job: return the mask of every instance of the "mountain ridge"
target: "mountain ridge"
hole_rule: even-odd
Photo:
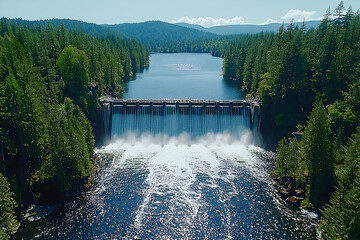
[[[274,23],[263,25],[254,25],[250,24],[242,25],[225,25],[209,27],[210,28],[203,27],[199,25],[180,22],[181,23],[173,23],[176,25],[184,27],[196,29],[202,31],[211,33],[219,35],[225,35],[248,34],[256,34],[262,32],[275,32],[281,27],[282,23]],[[311,28],[316,28],[320,23],[320,21],[306,21],[305,26],[310,29]],[[296,26],[301,27],[303,23],[304,22],[294,22],[293,24]],[[289,26],[291,24],[289,23],[283,23],[285,28]]]
[[[32,21],[20,19],[9,19],[10,21],[14,21],[18,24],[22,25],[27,24],[33,26],[44,26],[50,22],[55,26],[64,22],[65,28],[79,30],[94,36],[102,36],[111,34],[116,36],[133,38],[144,43],[146,46],[148,43],[150,38],[156,40],[169,42],[170,41],[169,37],[181,41],[210,39],[215,38],[217,34],[218,36],[244,34],[256,34],[262,32],[277,32],[282,24],[280,23],[273,23],[265,25],[254,25],[250,24],[244,25],[227,25],[215,26],[207,28],[199,25],[186,23],[182,22],[178,23],[169,23],[161,21],[149,21],[138,23],[103,24],[90,23],[83,21],[68,19],[60,19],[38,20]],[[304,25],[308,28],[316,28],[320,23],[320,21],[307,21]],[[295,22],[294,25],[300,27],[302,26],[303,22]],[[291,23],[284,23],[284,28],[288,27]]]
[[[54,26],[60,26],[62,23],[66,29],[81,31],[86,34],[98,37],[116,36],[117,37],[133,39],[140,42],[154,52],[205,52],[220,56],[220,50],[224,45],[222,43],[226,38],[243,34],[257,34],[261,32],[277,32],[281,25],[275,23],[267,25],[232,25],[218,26],[207,28],[198,25],[194,25],[183,23],[173,24],[160,21],[150,21],[138,23],[102,24],[89,23],[82,21],[67,19],[57,19],[30,21],[19,19],[9,19],[9,21],[13,21],[20,25],[39,26],[45,26],[49,23]],[[316,27],[320,22],[318,21],[306,22],[307,28]],[[294,23],[295,26],[301,27],[303,23]],[[284,27],[287,28],[289,24],[284,24]]]

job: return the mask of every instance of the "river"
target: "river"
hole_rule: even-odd
[[[24,223],[13,239],[317,239],[317,224],[312,214],[304,211],[288,208],[277,194],[269,177],[269,171],[274,170],[275,154],[262,149],[257,131],[245,127],[231,128],[236,130],[219,132],[211,131],[192,136],[189,128],[170,136],[165,132],[151,133],[144,128],[150,119],[140,119],[143,131],[136,133],[132,131],[119,135],[113,134],[108,144],[95,151],[99,155],[98,166],[92,186],[76,199],[66,204],[50,215],[38,221]],[[154,54],[151,58],[150,67],[142,73],[137,74],[136,79],[127,82],[123,97],[129,99],[159,99],[166,98],[209,99],[242,99],[241,92],[235,83],[223,80],[221,75],[222,59],[213,57],[207,54],[182,54]],[[119,120],[114,120],[113,126],[117,125]]]

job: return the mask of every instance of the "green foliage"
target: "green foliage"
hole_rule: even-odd
[[[305,209],[314,209],[314,207],[312,203],[311,204],[308,198],[306,199],[304,199],[301,203],[301,207]]]
[[[339,177],[339,181],[338,186],[328,205],[323,209],[323,219],[320,225],[320,229],[325,240],[326,239],[359,239],[360,235],[360,173],[360,127],[358,131],[351,140],[344,153],[345,157],[345,163],[344,168]]]
[[[64,83],[64,95],[72,99],[74,99],[77,104],[81,103],[79,98],[85,95],[88,90],[89,86],[89,60],[84,51],[83,51],[71,46],[67,46],[62,52],[60,56],[57,61],[57,65],[60,71],[60,75],[63,79]]]
[[[317,101],[309,118],[307,125],[304,130],[301,141],[297,141],[296,137],[289,142],[284,139],[281,140],[276,151],[277,155],[277,167],[276,172],[281,177],[289,176],[293,178],[298,184],[307,185],[307,200],[303,203],[303,207],[312,207],[319,209],[327,202],[333,190],[335,182],[334,167],[334,159],[332,146],[332,137],[328,115],[321,101]]]
[[[130,24],[121,24],[108,26],[108,28],[121,33],[129,37],[140,41],[152,51],[169,53],[174,52],[208,52],[206,53],[214,52],[218,42],[216,42],[222,38],[214,34],[196,30],[194,29],[181,27],[176,25],[158,21],[149,21],[149,22]]]
[[[314,103],[316,95],[321,94],[327,99],[329,103],[333,103],[340,98],[343,92],[348,92],[358,80],[360,75],[359,59],[360,47],[358,40],[360,36],[360,15],[349,10],[345,12],[343,6],[339,6],[335,12],[335,17],[332,21],[328,12],[328,17],[324,18],[317,29],[296,28],[292,23],[286,29],[283,25],[276,35],[269,33],[264,33],[239,37],[228,45],[225,51],[223,72],[225,77],[237,80],[242,84],[245,93],[259,97],[263,104],[263,121],[274,124],[286,132],[294,131],[296,124],[304,125]],[[351,115],[352,109],[337,109],[344,111],[346,121],[355,121]],[[349,132],[354,132],[354,127],[345,134],[345,138],[349,136]]]
[[[275,82],[271,80],[273,79],[270,74],[270,73],[267,72],[267,73],[261,75],[260,78],[261,81],[259,82],[257,90],[257,94],[263,101],[267,101],[265,100],[267,96],[274,96],[274,91],[273,93],[274,86],[273,88],[274,83]]]
[[[315,104],[307,125],[304,130],[302,139],[299,143],[300,150],[295,171],[302,174],[307,184],[307,194],[308,198],[303,201],[301,206],[305,208],[319,208],[323,206],[323,217],[320,227],[324,239],[357,239],[360,237],[359,226],[360,213],[359,209],[360,199],[359,177],[360,155],[360,131],[359,127],[360,115],[360,107],[359,69],[355,67],[353,73],[353,78],[347,92],[342,92],[342,97],[336,99],[334,103],[328,106],[328,116],[323,106],[319,101]],[[291,149],[291,143],[282,140],[277,151],[278,155],[277,173],[280,174],[286,173],[300,182],[299,177],[293,176],[286,167],[290,157],[293,152]],[[337,177],[337,187],[329,202],[327,201],[333,188],[335,173]],[[356,133],[353,137],[349,138],[355,131]],[[334,171],[334,161],[337,164]],[[343,146],[347,141],[347,146]],[[331,132],[336,133],[332,136]],[[358,62],[354,65],[358,66]]]
[[[0,173],[0,227],[0,239],[8,239],[9,235],[16,229],[17,223],[17,222],[14,215],[14,208],[16,207],[16,203],[13,198],[13,193],[11,192],[9,184],[4,176]]]
[[[19,205],[24,205],[34,202],[34,196],[55,197],[64,197],[66,192],[75,184],[89,176],[93,167],[91,160],[94,147],[94,138],[93,129],[89,120],[94,126],[98,126],[100,118],[98,97],[104,94],[112,94],[120,92],[124,78],[132,76],[134,72],[140,70],[148,61],[148,51],[144,46],[133,40],[122,39],[114,36],[101,37],[92,37],[76,31],[66,30],[64,24],[55,27],[50,23],[42,27],[33,27],[10,24],[3,17],[0,21],[0,135],[2,151],[4,160],[1,155],[1,171],[9,177],[10,186]],[[1,237],[5,237],[9,232],[0,231]],[[5,211],[12,216],[13,212],[8,207]],[[1,183],[0,187],[8,188],[8,185]],[[7,194],[6,188],[2,193]]]
[[[277,162],[276,169],[279,176],[282,177],[287,175],[287,170],[288,170],[286,166],[287,163],[286,158],[286,152],[289,145],[285,138],[283,138],[279,143],[277,148],[276,150],[277,158]]]
[[[202,52],[210,53],[215,56],[221,56],[228,37],[224,37],[198,30],[182,27],[176,25],[158,21],[153,21],[141,23],[128,24],[128,23],[112,25],[99,25],[75,20],[63,19],[58,19],[34,21],[27,21],[20,19],[14,19],[9,22],[15,22],[19,25],[24,25],[41,27],[46,26],[50,23],[54,26],[62,26],[67,29],[78,30],[94,37],[105,37],[111,35],[122,38],[132,38],[142,43],[151,51],[168,53],[181,52]],[[137,62],[135,54],[134,56],[133,63]],[[138,54],[140,61],[142,56]],[[137,65],[139,68],[141,65]]]
[[[42,191],[56,190],[61,192],[68,189],[79,180],[88,176],[93,166],[90,160],[93,153],[94,143],[91,126],[84,115],[78,107],[72,103],[71,99],[66,98],[65,103],[58,106],[52,106],[48,113],[48,120],[49,128],[45,129],[43,151],[45,153],[43,157],[44,161],[41,165],[39,172],[33,177],[39,180],[42,185]]]
[[[270,34],[262,34],[239,37],[236,42],[229,44],[225,52],[224,71],[225,76],[239,81],[247,94],[259,97],[262,102],[263,123],[275,124],[286,133],[294,131],[296,125],[304,126],[307,116],[311,115],[305,128],[297,129],[304,132],[301,141],[292,140],[288,142],[284,139],[280,141],[277,151],[277,167],[276,174],[282,177],[292,177],[297,183],[305,185],[307,198],[300,204],[305,208],[321,208],[325,206],[323,210],[323,220],[320,226],[324,239],[360,239],[360,215],[359,206],[360,202],[359,139],[359,129],[354,138],[348,138],[356,132],[360,122],[360,47],[359,43],[360,35],[360,18],[359,11],[355,14],[350,7],[347,12],[342,1],[332,16],[329,10],[317,29],[295,28],[291,25],[286,29],[282,26],[276,35]],[[322,103],[318,101],[314,104],[316,96],[323,96],[328,104],[328,114]],[[334,188],[336,172],[337,188],[327,206],[328,200]]]
[[[338,132],[340,131],[344,133],[341,139],[340,138],[341,143],[345,142],[348,137],[356,131],[356,127],[360,125],[360,76],[355,83],[350,85],[348,92],[343,92],[343,99],[339,99],[333,104],[329,106],[329,113],[333,131]]]
[[[307,170],[306,165],[301,159],[300,150],[301,146],[296,137],[290,140],[292,141],[288,141],[284,138],[280,141],[278,147],[276,151],[277,155],[277,165],[276,172],[279,177],[291,177],[298,183],[306,183]]]
[[[309,168],[310,186],[309,199],[315,208],[320,208],[327,202],[333,190],[334,184],[334,164],[332,144],[332,138],[329,119],[328,120],[328,115],[321,101],[317,101],[315,104],[306,127],[304,131],[301,143],[302,147],[302,157]]]

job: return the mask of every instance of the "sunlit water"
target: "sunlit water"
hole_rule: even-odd
[[[260,148],[261,138],[256,128],[251,130],[246,121],[246,115],[231,116],[210,114],[198,115],[190,117],[185,115],[154,116],[153,114],[114,113],[112,125],[113,131],[112,137],[107,145],[95,151],[99,157],[93,182],[90,188],[75,200],[68,203],[50,215],[36,222],[25,222],[13,239],[317,239],[317,222],[308,213],[288,208],[277,194],[269,177],[269,171],[274,170],[275,154]],[[153,55],[163,58],[161,62],[168,62],[176,71],[193,68],[187,65],[172,65],[171,61],[166,61],[167,56],[175,57],[176,55],[160,55]],[[170,122],[189,122],[180,128],[177,124],[165,125]]]
[[[200,99],[223,100],[242,99],[242,94],[239,86],[236,82],[229,80],[224,80],[222,76],[222,65],[223,59],[217,57],[213,57],[209,54],[195,53],[177,53],[175,54],[153,54],[150,58],[150,67],[142,73],[137,73],[135,81],[127,81],[125,85],[125,91],[122,98],[131,99]]]
[[[101,157],[98,162],[99,166],[93,186],[78,199],[69,203],[54,214],[36,223],[30,223],[27,227],[28,235],[35,239],[172,239],[316,239],[316,222],[306,214],[288,209],[277,195],[268,176],[268,172],[273,166],[274,154],[249,144],[252,138],[250,132],[243,132],[243,139],[237,139],[228,134],[211,134],[191,141],[186,134],[175,137],[144,135],[138,139],[131,135],[117,140],[103,148],[95,151]]]

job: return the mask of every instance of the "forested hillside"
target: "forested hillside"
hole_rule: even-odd
[[[273,33],[271,32],[276,33],[281,26],[283,24],[277,23],[273,23],[265,25],[233,25],[215,26],[207,28],[203,27],[199,25],[196,25],[184,23],[175,23],[176,25],[195,29],[219,35],[229,35],[252,34],[257,34],[262,32]],[[315,28],[319,26],[320,21],[306,21],[305,23],[308,28]],[[293,25],[300,27],[304,23],[300,22],[294,22]],[[286,28],[292,23],[284,23],[284,27]]]
[[[220,56],[227,41],[227,37],[222,36],[197,30],[179,26],[159,21],[152,21],[141,23],[129,23],[110,25],[99,25],[75,20],[63,19],[57,19],[34,21],[27,21],[19,19],[14,19],[9,22],[15,22],[19,25],[38,26],[45,26],[49,23],[55,26],[63,24],[66,29],[80,31],[88,35],[96,37],[106,37],[110,35],[121,37],[125,37],[131,39],[135,39],[144,44],[150,51],[155,52],[173,53],[176,52],[189,52],[212,53],[213,55]]]
[[[141,42],[145,45],[149,47],[151,51],[162,52],[211,52],[212,42],[219,37],[217,35],[179,26],[176,25],[158,21],[149,21],[151,22],[137,23],[130,23],[114,25],[108,25],[109,28]]]
[[[65,28],[69,30],[75,30],[79,32],[81,32],[94,37],[107,37],[108,35],[112,35],[124,38],[127,37],[119,32],[114,31],[110,29],[104,25],[100,25],[76,20],[68,19],[57,19],[43,20],[31,21],[20,19],[8,19],[9,23],[13,23],[14,22],[18,25],[27,25],[33,27],[43,27],[48,25],[49,23],[54,26],[60,25],[64,25]]]
[[[299,28],[289,24],[289,28],[280,27],[278,34],[261,34],[240,36],[236,42],[226,49],[225,53],[224,70],[224,76],[241,82],[244,90],[250,95],[255,95],[261,98],[265,114],[264,118],[272,121],[288,131],[295,130],[296,124],[305,124],[317,95],[323,95],[328,103],[333,103],[342,97],[342,92],[348,92],[350,84],[355,83],[359,75],[359,44],[360,20],[359,15],[353,12],[341,12],[334,20],[330,19],[330,12],[317,29],[307,29],[306,25]]]
[[[240,37],[237,42],[227,49],[225,56],[224,72],[225,76],[241,82],[244,90],[250,95],[259,97],[262,102],[264,127],[275,126],[284,133],[289,133],[298,130],[301,140],[294,138],[281,141],[277,150],[278,158],[276,174],[281,177],[294,179],[296,183],[290,187],[304,190],[306,194],[301,206],[321,209],[323,216],[320,228],[325,239],[359,239],[360,235],[360,187],[360,146],[359,142],[360,130],[360,14],[353,12],[351,8],[346,11],[342,1],[332,14],[328,11],[317,29],[307,29],[305,25],[299,28],[292,25],[286,28],[281,27],[277,34],[262,34]]]
[[[25,206],[30,203],[55,199],[63,199],[73,186],[85,180],[92,171],[93,165],[91,158],[94,150],[94,136],[91,122],[95,129],[100,128],[101,113],[98,98],[105,94],[114,94],[121,91],[124,77],[132,75],[148,62],[148,49],[134,40],[124,40],[114,36],[100,37],[91,37],[80,32],[67,30],[63,24],[55,26],[49,24],[44,27],[33,27],[26,25],[9,24],[3,17],[0,21],[0,139],[1,143],[0,180],[1,191],[0,198],[1,203],[0,212],[0,238],[7,236],[16,226],[12,210],[15,204],[12,198],[16,200],[18,206]]]

